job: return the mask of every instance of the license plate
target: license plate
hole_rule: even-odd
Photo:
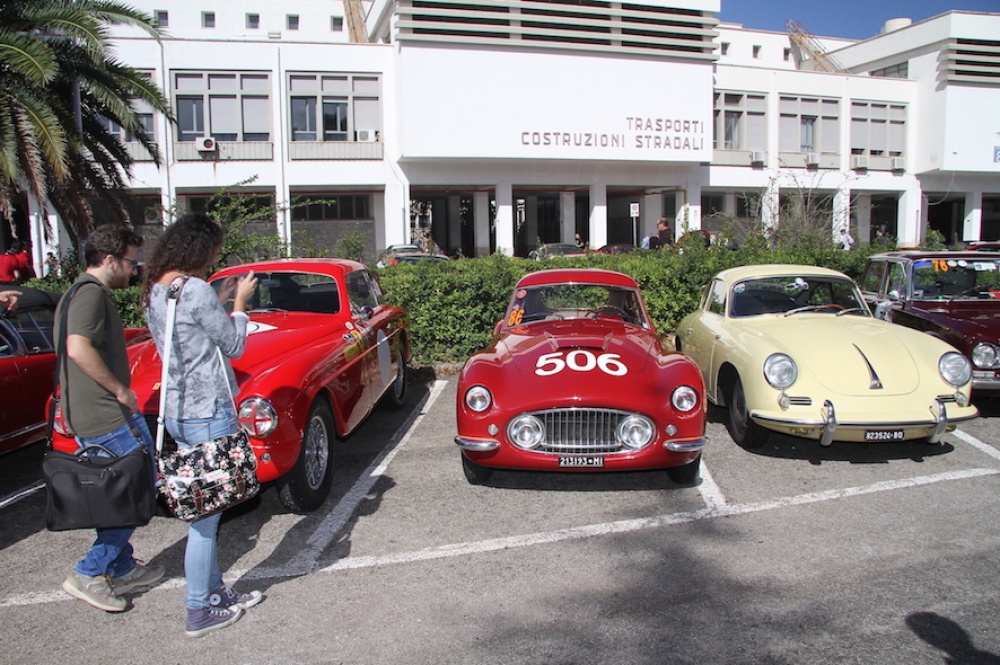
[[[886,431],[870,430],[866,430],[864,436],[864,441],[903,441],[905,436],[903,430],[892,430]]]
[[[604,467],[604,458],[601,456],[559,456],[559,467],[574,467],[578,468],[583,467],[589,468],[596,467]]]

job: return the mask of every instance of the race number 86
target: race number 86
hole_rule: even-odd
[[[623,376],[627,374],[628,370],[618,354],[608,353],[597,355],[588,350],[576,349],[567,353],[562,351],[541,355],[536,362],[535,374],[539,376],[548,376],[556,374],[566,369],[581,372],[587,372],[598,369],[611,376]]]

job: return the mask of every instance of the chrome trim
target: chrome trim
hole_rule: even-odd
[[[824,407],[827,411],[826,419],[819,442],[820,446],[827,447],[831,445],[836,431],[837,425],[834,406],[830,400],[824,400]]]
[[[484,452],[495,450],[500,446],[499,441],[491,439],[478,439],[456,436],[454,440],[459,447],[465,450]]]
[[[708,443],[708,438],[703,438],[695,441],[677,441],[679,442],[669,441],[664,443],[665,448],[673,452],[689,452],[701,449]]]
[[[528,450],[533,453],[567,455],[574,454],[586,455],[591,454],[611,455],[632,453],[645,448],[631,448],[619,440],[617,430],[623,419],[634,416],[648,418],[655,428],[655,421],[641,413],[617,409],[593,407],[563,407],[520,413],[510,419],[506,428],[519,417],[530,416],[537,418],[542,422],[545,432],[544,438],[538,446]],[[655,439],[655,429],[654,436],[647,445],[651,445]]]
[[[870,361],[856,344],[852,344],[861,356],[865,363],[870,374],[870,382],[869,389],[874,390],[879,390],[883,389],[883,385]]]
[[[789,396],[789,406],[812,406],[812,399],[809,397],[801,397]]]
[[[939,407],[939,410],[937,420],[937,424],[932,435],[928,439],[928,443],[938,443],[943,435],[946,431],[949,423],[945,404],[943,400],[937,397],[936,401]]]

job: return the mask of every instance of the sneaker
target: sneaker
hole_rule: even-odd
[[[125,610],[128,602],[114,593],[112,589],[112,584],[107,576],[88,577],[74,572],[62,583],[62,588],[71,595],[86,602],[99,609],[109,612],[121,612]]]
[[[210,594],[209,601],[211,607],[227,608],[236,605],[245,610],[256,605],[264,599],[262,591],[254,590],[248,593],[242,593],[237,591],[227,584],[224,584]]]
[[[114,592],[118,595],[122,595],[140,587],[147,586],[161,579],[165,573],[164,568],[159,566],[150,566],[142,565],[137,561],[131,571],[119,577],[112,578],[111,581]]]
[[[209,632],[221,629],[233,624],[241,618],[243,611],[238,605],[230,608],[207,607],[196,609],[187,609],[186,635],[193,637],[199,637]]]

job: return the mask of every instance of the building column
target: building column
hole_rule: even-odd
[[[983,201],[982,203],[983,191],[974,191],[966,194],[965,199],[965,217],[963,221],[963,232],[962,239],[966,242],[981,240],[982,213]]]
[[[373,195],[373,215],[375,227],[375,243],[377,249],[383,248],[396,244],[405,244],[411,242],[410,200],[410,188],[408,182],[389,180],[383,192],[381,204],[377,195]],[[397,210],[400,217],[396,218]]]
[[[642,239],[657,231],[656,224],[660,217],[664,216],[663,193],[655,193],[653,194],[646,194],[642,197],[640,215],[640,223],[638,243],[641,244]]]
[[[488,192],[476,191],[473,196],[474,214],[474,256],[479,257],[489,256],[491,252],[490,239],[490,209],[489,205],[490,197]]]
[[[776,181],[773,178],[768,184],[766,190],[762,193],[760,205],[760,211],[762,226],[769,232],[780,223],[780,189]]]
[[[919,185],[915,183],[903,192],[899,198],[897,217],[897,237],[896,242],[898,247],[918,247],[923,237],[923,231],[926,227],[927,219],[927,211]]]
[[[564,243],[575,243],[575,192],[560,192],[560,241]]]
[[[856,239],[859,243],[863,242],[866,244],[870,242],[871,236],[871,194],[859,194],[855,197],[853,211],[856,222]]]
[[[607,189],[605,183],[597,183],[590,186],[589,242],[591,247],[600,248],[607,244],[608,233],[607,206]]]
[[[61,253],[63,230],[60,218],[48,204],[39,202],[30,194],[26,197],[27,207],[29,240],[31,244],[31,259],[36,275],[44,276],[45,265],[44,260],[48,252],[53,252],[58,258]],[[52,232],[48,242],[46,242],[46,228],[50,228]]]
[[[497,208],[496,215],[496,251],[507,256],[513,256],[513,250],[515,243],[514,215],[512,197],[512,183],[498,183],[495,188],[495,192]]]
[[[831,238],[832,243],[837,243],[839,236],[839,231],[844,228],[850,234],[850,199],[851,193],[849,188],[845,186],[840,186],[834,194],[833,199]]]
[[[701,200],[702,189],[700,182],[688,182],[685,186],[685,204],[679,208],[673,230],[673,235],[675,243],[687,231],[697,231],[701,229],[701,217],[702,213]]]

